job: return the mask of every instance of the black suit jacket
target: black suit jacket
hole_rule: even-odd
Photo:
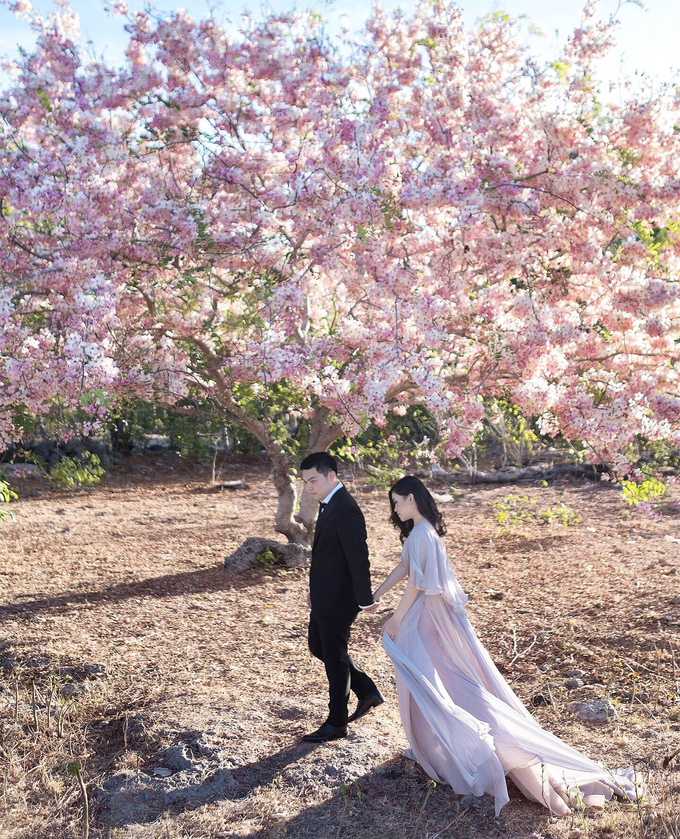
[[[310,572],[310,595],[312,611],[319,614],[338,615],[357,614],[360,605],[365,606],[373,602],[370,577],[370,568],[365,521],[361,508],[344,486],[335,492],[324,511],[319,513],[315,529]]]

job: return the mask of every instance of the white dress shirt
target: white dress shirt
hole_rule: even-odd
[[[338,480],[336,485],[331,491],[320,503],[327,504],[335,493],[341,488],[343,487],[343,483]]]

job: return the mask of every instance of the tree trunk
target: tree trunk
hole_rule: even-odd
[[[277,491],[278,499],[275,521],[275,529],[291,542],[306,545],[310,543],[310,530],[296,521],[295,512],[297,504],[297,492],[296,479],[292,472],[293,465],[286,454],[282,450],[270,449],[265,441],[261,440],[272,460],[272,478]],[[251,428],[251,433],[257,433]]]
[[[283,447],[271,432],[267,424],[252,416],[234,399],[231,386],[222,369],[222,361],[213,351],[207,342],[198,336],[185,336],[184,339],[194,344],[202,353],[217,390],[216,398],[229,414],[244,426],[260,441],[272,461],[272,478],[277,491],[278,499],[275,521],[275,530],[285,536],[289,542],[307,545],[311,543],[317,512],[316,506],[307,494],[303,492],[299,517],[295,515],[297,503],[297,490],[296,477],[292,472],[294,465]],[[332,424],[333,416],[331,410],[324,406],[316,406],[310,436],[310,451],[324,451],[343,434],[341,426]],[[155,315],[155,303],[145,295],[151,313]]]
[[[310,433],[309,452],[325,451],[338,439],[343,435],[341,425],[332,423],[333,415],[329,408],[322,406],[316,406],[314,413]],[[305,529],[311,542],[315,523],[318,512],[317,502],[311,498],[304,490],[301,497],[299,513],[295,517],[297,521],[301,522]]]
[[[275,530],[287,538],[289,542],[308,546],[311,542],[317,511],[316,503],[303,491],[300,512],[296,516],[296,508],[298,499],[296,477],[293,473],[294,464],[279,442],[271,433],[266,424],[251,416],[234,400],[226,387],[219,387],[220,403],[260,441],[271,459],[272,467],[272,478],[277,491],[278,500],[275,518]],[[324,451],[343,434],[340,425],[332,425],[332,414],[328,408],[321,406],[315,410],[310,437],[310,451]]]

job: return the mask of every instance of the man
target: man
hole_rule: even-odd
[[[324,663],[329,684],[329,716],[319,729],[302,737],[305,741],[320,742],[346,737],[348,723],[358,719],[383,702],[384,698],[375,684],[355,663],[348,654],[350,628],[360,609],[373,611],[377,606],[372,596],[365,522],[364,517],[357,503],[337,477],[337,461],[326,452],[314,452],[304,459],[300,465],[302,479],[310,497],[319,502],[320,507],[314,536],[307,603],[311,610],[308,634],[309,650]],[[359,699],[355,712],[348,718],[348,702],[350,687]]]

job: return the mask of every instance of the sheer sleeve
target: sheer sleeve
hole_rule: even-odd
[[[408,547],[407,554],[409,561],[409,585],[432,595],[443,594],[445,590],[445,582],[442,578],[436,543],[426,530],[422,528],[417,528],[412,531],[408,538]]]
[[[458,582],[448,560],[443,543],[433,530],[425,527],[415,527],[407,539],[406,550],[409,566],[409,586],[423,591],[427,595],[441,595],[456,611],[463,612],[468,599]]]

